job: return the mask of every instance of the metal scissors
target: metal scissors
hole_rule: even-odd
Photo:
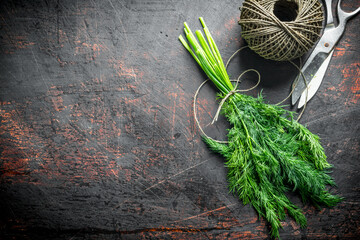
[[[354,11],[349,13],[342,10],[340,5],[342,0],[338,1],[336,12],[338,17],[338,25],[335,27],[334,21],[332,13],[331,2],[333,0],[324,0],[327,14],[327,22],[323,34],[310,55],[304,64],[301,70],[303,74],[299,74],[295,81],[298,81],[293,93],[292,94],[292,105],[295,105],[298,99],[300,98],[298,108],[300,108],[315,95],[321,83],[334,51],[335,46],[343,34],[345,29],[345,26],[349,18],[353,17],[360,12],[360,7]],[[304,76],[307,83],[304,82]]]

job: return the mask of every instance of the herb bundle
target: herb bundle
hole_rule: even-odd
[[[256,98],[236,92],[230,80],[218,49],[203,19],[200,19],[206,38],[197,30],[194,36],[186,22],[184,30],[188,43],[180,34],[179,39],[218,89],[220,98],[227,98],[222,107],[222,111],[232,126],[227,135],[228,143],[221,143],[206,136],[202,138],[211,150],[225,157],[228,170],[228,181],[230,191],[238,195],[244,204],[250,204],[255,208],[259,215],[265,218],[271,225],[271,237],[279,237],[279,229],[282,228],[281,221],[285,219],[286,213],[292,217],[302,227],[306,227],[306,219],[300,208],[293,204],[286,196],[286,192],[295,191],[299,193],[304,203],[310,202],[316,206],[334,206],[342,200],[340,196],[333,195],[326,189],[327,185],[335,186],[334,180],[328,175],[328,170],[332,166],[327,162],[324,150],[319,141],[319,137],[311,132],[293,118],[293,112],[286,110],[279,106],[266,104],[261,95]]]

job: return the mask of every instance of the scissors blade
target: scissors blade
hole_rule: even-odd
[[[303,68],[301,70],[303,74],[299,74],[298,80],[293,93],[292,94],[292,105],[296,105],[295,104],[302,94],[306,87],[306,85],[304,81],[308,84],[309,84],[310,80],[314,77],[318,70],[326,59],[330,53],[324,52],[320,52],[315,55],[315,56],[310,63]],[[305,80],[304,79],[305,76]]]
[[[331,6],[332,0],[326,0],[322,2],[327,13],[326,21],[326,25],[322,36],[319,40],[315,47],[302,68],[301,71],[303,75],[300,73],[293,83],[297,83],[291,97],[292,99],[292,105],[294,105],[300,97],[306,87],[303,76],[304,76],[307,83],[311,80],[322,64],[330,53],[323,44],[325,43],[327,38],[329,34],[327,32],[335,28],[334,23]]]
[[[323,79],[331,59],[333,54],[334,50],[332,50],[329,55],[322,64],[308,85],[308,88],[304,90],[301,96],[299,101],[298,106],[299,109],[303,107],[305,104],[305,102],[308,102],[315,94],[319,88]]]

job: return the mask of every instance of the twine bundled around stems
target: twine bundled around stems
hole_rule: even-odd
[[[218,108],[214,117],[211,124],[214,124],[218,119],[219,115],[223,105],[227,99],[236,93],[250,91],[254,89],[259,85],[261,80],[261,76],[259,72],[255,69],[247,69],[239,75],[236,80],[229,80],[235,83],[234,89],[229,92],[220,102]],[[193,107],[194,118],[197,125],[202,135],[218,143],[228,143],[228,141],[216,140],[207,135],[201,126],[197,116],[196,104],[198,95],[201,89],[210,79],[206,79],[206,80],[202,82],[194,94]],[[247,89],[238,89],[238,86],[241,81],[242,76],[249,72],[254,72],[258,75],[258,79],[255,85]],[[289,98],[292,94],[299,80],[299,75],[298,78],[294,81],[291,92],[284,99],[274,105],[280,105]],[[244,46],[237,50],[232,55],[228,60],[225,67],[227,69],[230,63],[234,57],[244,49],[249,46]],[[299,72],[303,76],[303,80],[305,77],[301,69],[302,62],[300,58],[300,67],[293,62],[289,61]],[[297,121],[299,121],[303,114],[306,108],[306,104],[308,96],[308,91],[306,91],[306,98],[304,106],[302,110],[298,116]],[[309,88],[305,79],[304,81],[307,90]]]
[[[242,28],[242,36],[246,41],[251,49],[264,58],[279,61],[285,61],[295,59],[300,57],[308,51],[312,47],[319,37],[320,32],[322,28],[323,14],[319,0],[245,0],[242,7],[240,9],[241,11],[239,23]],[[280,20],[276,13],[279,7],[288,12],[293,12],[295,15],[293,21],[284,20]]]

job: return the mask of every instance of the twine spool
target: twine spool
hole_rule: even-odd
[[[318,39],[321,30],[324,17],[320,2],[317,0],[245,0],[241,9],[239,24],[242,26],[242,36],[246,41],[251,49],[264,58],[279,61],[286,61],[295,59],[300,57],[310,49]]]

